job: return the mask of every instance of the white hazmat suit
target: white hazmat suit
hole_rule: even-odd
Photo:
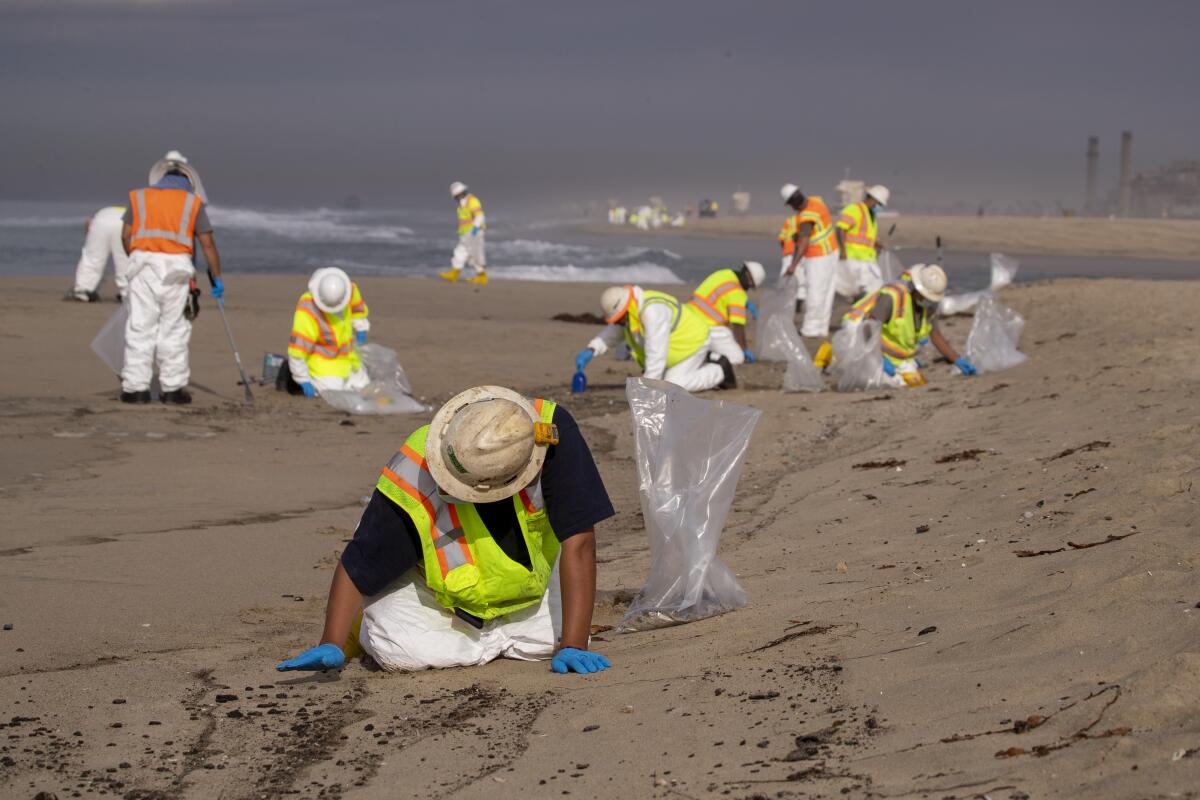
[[[114,278],[118,294],[123,297],[126,293],[129,281],[129,259],[124,250],[121,238],[125,207],[106,207],[96,212],[89,222],[80,258],[77,265],[72,295],[79,300],[90,300],[102,281],[107,262],[111,257],[114,267]]]
[[[186,387],[190,376],[188,353],[192,323],[183,315],[189,294],[189,283],[195,272],[192,258],[185,254],[170,254],[146,251],[134,251],[130,256],[129,318],[126,324],[124,364],[121,375],[123,392],[148,391],[152,379],[154,360],[157,351],[160,385],[165,393]]]

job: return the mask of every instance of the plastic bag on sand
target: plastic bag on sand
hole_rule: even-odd
[[[1027,360],[1027,356],[1018,350],[1017,346],[1025,321],[1016,311],[1000,304],[989,292],[979,302],[965,349],[965,357],[981,372],[996,372],[1016,366]]]
[[[128,303],[122,303],[120,307],[104,325],[90,344],[92,350],[119,376],[122,371],[125,345],[125,329],[128,316]]]
[[[786,353],[787,365],[782,384],[783,391],[793,392],[820,392],[824,387],[824,380],[820,371],[814,365],[792,321],[776,314],[770,321],[765,333],[766,341],[772,342],[774,347],[782,350]]]
[[[837,379],[838,392],[865,391],[891,386],[883,370],[880,337],[881,326],[874,319],[866,319],[860,322],[845,322],[832,339],[833,363],[831,370]]]
[[[787,326],[795,330],[795,307],[798,279],[795,275],[788,277],[773,287],[762,287],[760,294],[759,316],[756,323],[755,340],[758,361],[789,361],[789,355],[786,342],[778,337],[771,334],[771,320],[778,317],[785,321]]]
[[[733,574],[716,554],[720,537],[734,494],[749,441],[761,411],[728,402],[697,399],[678,386],[663,381],[629,378],[625,389],[631,411],[642,509],[651,552],[650,575],[617,629],[621,632],[641,631],[699,620],[743,607],[748,599]]]
[[[411,397],[411,386],[394,350],[377,344],[367,344],[356,347],[371,382],[360,391],[321,391],[320,395],[331,406],[347,413],[363,415],[381,415],[425,412],[431,408]]]
[[[939,306],[939,315],[944,316],[967,313],[974,310],[984,296],[1011,284],[1019,267],[1019,260],[999,253],[991,253],[991,279],[989,288],[985,290],[964,293],[944,297]]]

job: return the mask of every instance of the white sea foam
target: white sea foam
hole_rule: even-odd
[[[624,266],[594,267],[583,268],[572,265],[543,265],[489,266],[488,273],[492,278],[499,280],[515,280],[549,282],[573,282],[657,284],[682,284],[682,280],[668,268],[654,263],[643,262]]]
[[[69,227],[77,227],[82,231],[83,224],[88,215],[83,214],[75,216],[19,217],[0,217],[0,227],[27,228]]]
[[[591,261],[614,262],[634,264],[659,259],[670,261],[678,261],[682,257],[669,250],[640,247],[604,248],[549,242],[540,240],[514,239],[501,241],[489,241],[487,247],[490,256],[510,259]]]
[[[294,240],[320,242],[378,242],[403,241],[414,234],[412,228],[396,225],[365,224],[352,213],[323,209],[299,211],[264,211],[213,206],[209,209],[214,228],[259,231]]]

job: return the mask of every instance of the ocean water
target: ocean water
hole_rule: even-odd
[[[306,274],[321,266],[340,266],[352,275],[432,276],[448,267],[455,240],[453,206],[434,209],[378,209],[355,211],[328,209],[259,209],[217,205],[209,208],[225,272],[231,277],[239,273]],[[584,234],[577,231],[579,220],[510,217],[490,210],[487,249],[490,276],[495,280],[668,284],[695,284],[715,269],[737,265],[744,260],[760,260],[773,276],[779,269],[778,246],[772,238],[731,240],[688,238],[677,233],[613,235]],[[0,275],[62,275],[65,289],[75,269],[83,239],[83,220],[97,210],[93,204],[0,201]],[[1050,256],[1022,256],[1017,281],[1070,277],[1200,278],[1200,264]],[[987,254],[948,251],[945,260],[952,291],[967,291],[985,287],[990,273]],[[906,265],[934,260],[934,252],[906,249],[898,254]]]

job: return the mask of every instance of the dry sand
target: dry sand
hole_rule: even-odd
[[[937,235],[941,236],[947,249],[969,252],[1002,252],[1015,255],[1048,255],[1114,257],[1132,259],[1200,261],[1200,221],[1182,220],[1026,217],[922,216],[903,215],[881,219],[881,239],[899,247],[933,249]],[[775,239],[784,218],[782,211],[777,215],[729,216],[714,219],[692,219],[686,227],[662,229],[663,233],[700,238],[738,238]],[[597,224],[584,227],[588,233],[652,236],[658,231],[640,231],[632,227]],[[889,237],[886,233],[893,223],[896,231]]]
[[[967,381],[935,367],[929,388],[867,395],[781,395],[779,365],[743,367],[743,388],[721,396],[763,409],[721,549],[741,579],[751,605],[728,616],[655,632],[596,638],[615,668],[590,677],[552,675],[545,665],[502,661],[480,668],[390,676],[353,664],[339,674],[278,675],[273,664],[316,640],[331,569],[379,469],[421,418],[348,418],[320,404],[259,389],[256,409],[244,410],[217,314],[207,301],[192,343],[196,404],[190,408],[128,407],[116,402],[116,382],[86,345],[115,306],[61,304],[62,279],[4,279],[0,483],[0,620],[15,627],[0,633],[0,796],[167,798],[611,797],[1200,798],[1200,553],[1195,534],[1200,457],[1194,395],[1200,379],[1196,323],[1200,284],[1067,281],[1006,289],[1005,300],[1027,315],[1025,366]],[[585,396],[566,396],[572,357],[593,329],[547,320],[554,312],[592,310],[598,286],[498,283],[482,291],[423,280],[363,279],[377,341],[397,347],[417,391],[436,401],[469,384],[493,381],[565,401],[583,424],[619,514],[600,528],[598,624],[614,624],[648,569],[622,385],[630,366],[598,359]],[[229,314],[249,363],[282,346],[303,277],[229,277]],[[950,321],[949,337],[961,344],[971,320]]]

